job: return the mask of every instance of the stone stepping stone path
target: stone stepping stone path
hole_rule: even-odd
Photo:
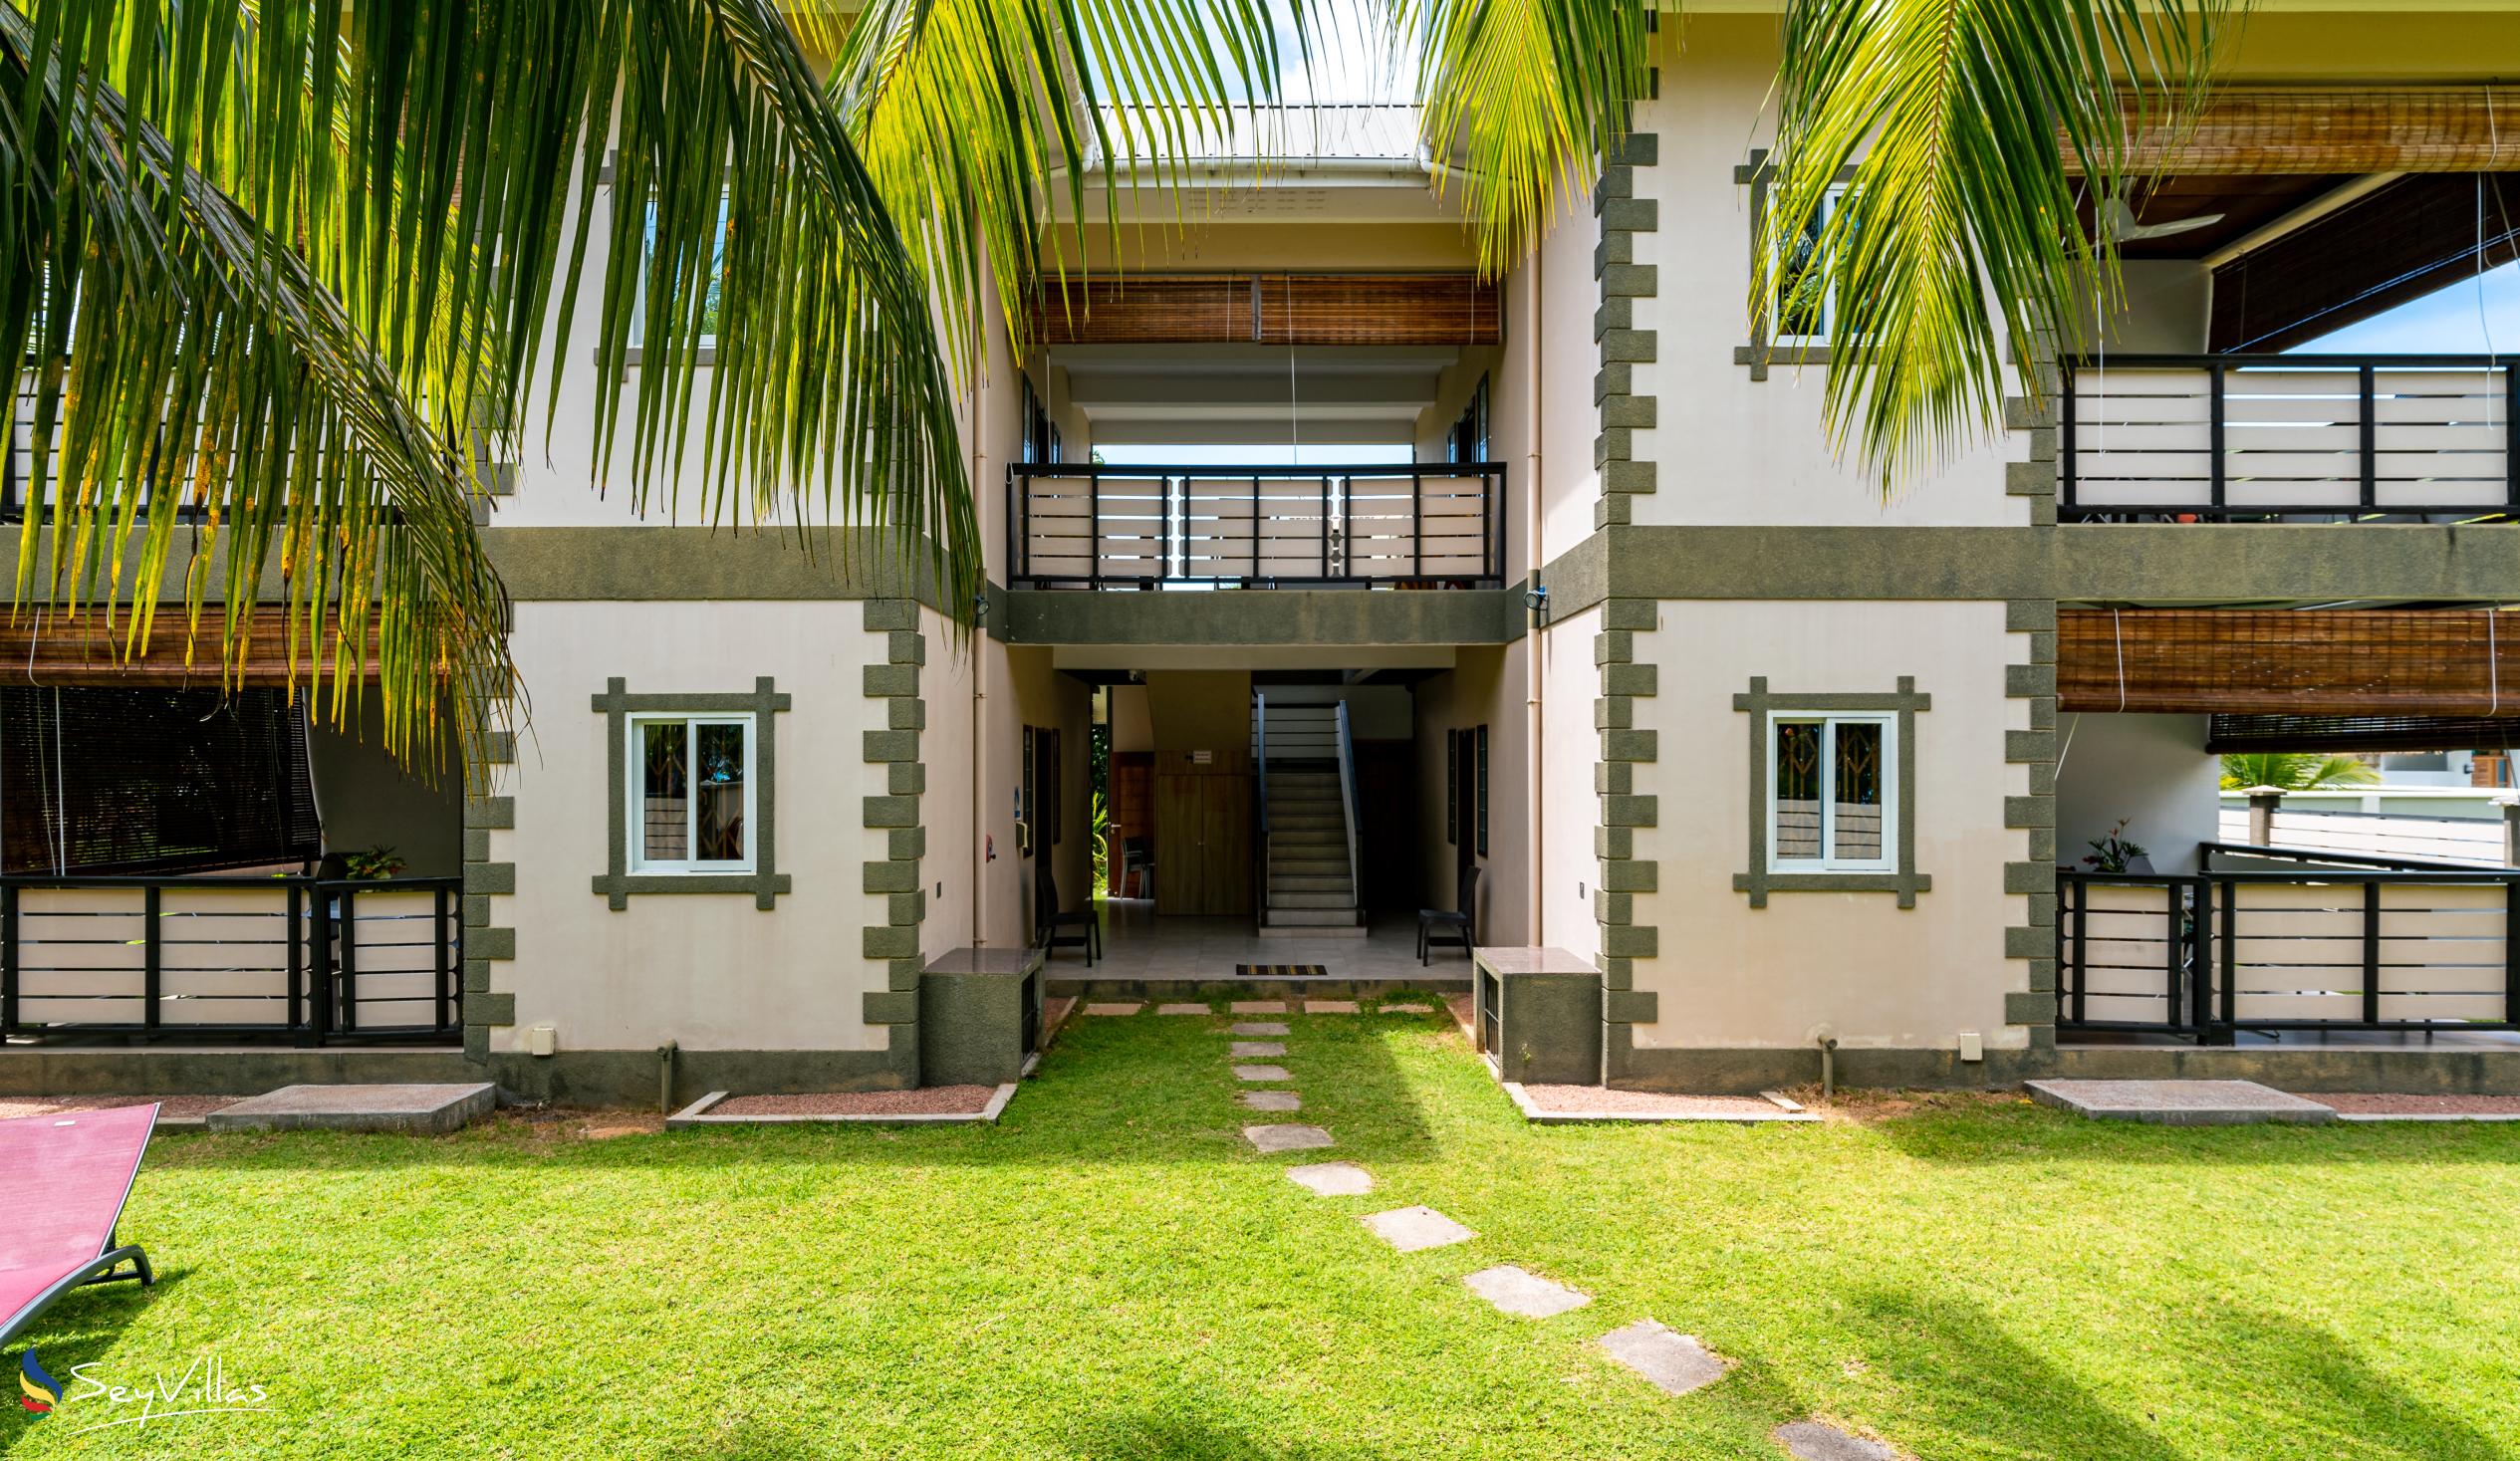
[[[1730,1366],[1692,1336],[1678,1334],[1649,1319],[1639,1321],[1602,1337],[1595,1342],[1615,1359],[1665,1392],[1674,1396],[1686,1394],[1722,1378]]]
[[[1284,1000],[1233,1001],[1229,1007],[1231,1013],[1239,1015],[1284,1014],[1288,1012],[1288,1003]]]
[[[1379,1007],[1380,1012],[1386,1014],[1398,1014],[1402,1013],[1415,1014],[1431,1013],[1433,1009],[1431,1005],[1420,1003],[1386,1003]]]
[[[1416,1205],[1364,1216],[1361,1221],[1400,1252],[1407,1253],[1464,1242],[1476,1236],[1474,1231],[1429,1207]]]
[[[1233,1073],[1239,1079],[1246,1082],[1263,1083],[1285,1082],[1292,1079],[1291,1074],[1285,1068],[1274,1065],[1250,1064],[1233,1066]]]
[[[1463,1281],[1470,1290],[1505,1313],[1530,1318],[1549,1318],[1590,1304],[1591,1297],[1511,1265],[1502,1265],[1467,1275]]]
[[[1301,1099],[1299,1094],[1289,1091],[1253,1090],[1239,1093],[1241,1103],[1251,1109],[1278,1112],[1291,1112],[1301,1109]]]
[[[1231,1044],[1228,1056],[1238,1059],[1264,1059],[1282,1057],[1287,1054],[1287,1047],[1282,1041],[1236,1041]]]
[[[1885,1443],[1856,1436],[1828,1423],[1816,1420],[1802,1420],[1779,1426],[1772,1436],[1798,1461],[1899,1461],[1899,1452]]]
[[[1257,1124],[1243,1126],[1243,1134],[1257,1150],[1264,1154],[1329,1147],[1335,1144],[1331,1134],[1321,1127],[1302,1124]]]
[[[1367,1169],[1350,1162],[1340,1161],[1287,1168],[1287,1177],[1318,1196],[1350,1196],[1366,1194],[1373,1189],[1374,1181]]]
[[[1085,1006],[1084,1013],[1089,1016],[1129,1016],[1135,1015],[1143,1009],[1144,1005],[1138,1002],[1125,1003],[1091,1003]]]
[[[1303,1001],[1303,1012],[1309,1015],[1340,1014],[1356,1014],[1360,1012],[1360,1004],[1354,1000],[1308,1000]]]
[[[1236,1023],[1229,1028],[1232,1035],[1251,1037],[1266,1036],[1284,1037],[1290,1033],[1289,1026],[1283,1022],[1252,1021]]]
[[[1203,1016],[1211,1013],[1210,1007],[1203,1003],[1166,1003],[1158,1006],[1157,1014],[1168,1016],[1190,1015]]]

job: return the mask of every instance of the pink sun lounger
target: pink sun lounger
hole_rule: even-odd
[[[140,1246],[117,1244],[116,1229],[159,1110],[152,1104],[0,1120],[0,1347],[29,1328],[52,1303],[77,1286],[126,1279],[151,1284],[154,1275]]]

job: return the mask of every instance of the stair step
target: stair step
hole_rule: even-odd
[[[1293,892],[1334,892],[1345,894],[1351,891],[1351,881],[1344,871],[1333,873],[1285,873],[1272,868],[1268,883],[1273,898],[1280,893]]]
[[[1271,908],[1343,908],[1353,911],[1357,905],[1353,894],[1346,890],[1281,892],[1273,889],[1269,894],[1268,903]]]
[[[1264,923],[1273,926],[1354,926],[1360,921],[1356,910],[1352,907],[1338,909],[1322,908],[1270,908],[1264,916]]]
[[[1285,876],[1304,877],[1319,876],[1336,877],[1346,882],[1349,870],[1346,858],[1271,856],[1268,865],[1272,877]]]

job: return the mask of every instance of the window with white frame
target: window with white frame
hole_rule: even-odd
[[[1812,714],[1780,712],[1771,715],[1768,737],[1768,846],[1770,870],[1781,872],[1875,872],[1896,866],[1897,719],[1895,714]]]
[[[627,717],[628,800],[632,809],[628,870],[634,874],[739,873],[754,871],[757,789],[754,715],[745,713],[700,715],[632,714]]]
[[[1821,241],[1846,204],[1849,189],[1843,184],[1831,187],[1796,237],[1771,264],[1770,339],[1776,344],[1791,346],[1826,346],[1839,334],[1840,309],[1831,271],[1821,253]]]

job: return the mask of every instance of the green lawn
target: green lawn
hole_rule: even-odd
[[[1219,1022],[1145,1016],[1075,1024],[996,1128],[734,1130],[580,1139],[573,1124],[513,1118],[450,1139],[163,1136],[151,1150],[123,1231],[149,1246],[167,1280],[65,1300],[35,1337],[45,1364],[131,1384],[215,1352],[230,1386],[265,1385],[270,1410],[69,1435],[102,1401],[0,1422],[6,1455],[691,1457],[1772,1457],[1772,1427],[1812,1413],[1878,1432],[1919,1458],[2503,1457],[2520,1449],[2520,1126],[2174,1129],[2096,1124],[2026,1105],[1978,1102],[1830,1126],[1529,1129],[1438,1018],[1296,1017],[1289,1058],[1307,1108],[1382,1184],[1369,1198],[1316,1199],[1245,1148]],[[1592,1337],[1644,1316],[1699,1336],[1739,1366],[1712,1388],[1670,1399],[1591,1349]],[[1596,1295],[1594,1305],[1542,1323],[1501,1316],[1460,1287],[1460,1275],[1511,1261]],[[1355,1221],[1357,1213],[1424,1201],[1478,1230],[1474,1243],[1399,1257]]]

